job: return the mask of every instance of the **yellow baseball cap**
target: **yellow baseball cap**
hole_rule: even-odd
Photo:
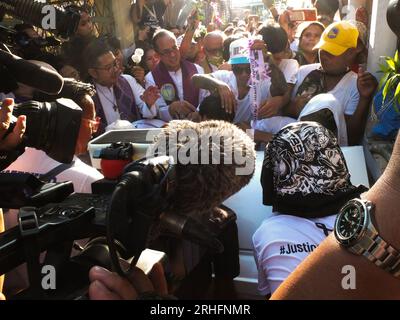
[[[359,32],[355,25],[347,21],[340,21],[332,24],[328,26],[322,35],[320,41],[314,48],[323,50],[335,56],[341,55],[347,50],[351,48],[356,48],[358,40]]]

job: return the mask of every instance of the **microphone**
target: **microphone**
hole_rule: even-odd
[[[246,133],[234,125],[223,121],[207,121],[199,123],[195,123],[188,121],[180,120],[171,122],[156,138],[154,144],[149,147],[147,157],[162,156],[169,156],[174,159],[175,173],[173,190],[167,193],[167,203],[164,213],[160,218],[160,232],[177,236],[210,248],[217,252],[221,251],[221,244],[202,222],[209,220],[209,216],[215,207],[220,206],[223,202],[248,184],[253,176],[255,168],[256,156],[254,143]]]
[[[61,75],[56,72],[44,67],[36,65],[30,62],[12,54],[2,50],[0,50],[0,65],[4,65],[12,76],[16,81],[34,88],[39,91],[43,92],[50,95],[56,95],[60,93],[64,85],[64,81]]]

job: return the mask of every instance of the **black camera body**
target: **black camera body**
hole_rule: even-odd
[[[15,116],[9,128],[9,133],[12,132],[16,122],[16,116],[25,115],[27,119],[27,127],[23,139],[22,145],[25,147],[32,147],[46,152],[46,154],[56,161],[63,163],[72,163],[81,123],[82,110],[74,101],[67,99],[59,99],[54,102],[41,102],[31,101],[19,104],[14,107],[13,114]]]
[[[51,183],[51,187],[55,190],[53,200],[49,194],[41,196],[42,190],[48,190],[45,185],[29,180],[31,187],[36,186],[39,193],[32,192],[31,199],[25,199],[25,203],[19,212],[19,226],[0,234],[0,274],[5,274],[24,262],[28,263],[30,288],[14,297],[16,299],[76,299],[89,283],[88,272],[92,266],[97,265],[117,271],[119,266],[119,258],[128,259],[133,258],[136,262],[142,251],[150,245],[154,236],[152,230],[167,204],[167,191],[171,189],[170,182],[175,168],[168,157],[160,157],[145,161],[132,163],[123,177],[118,181],[98,181],[93,186],[94,194],[71,193],[71,182],[58,187]],[[38,272],[44,264],[56,267],[57,274],[57,290],[46,292],[42,290]],[[88,238],[97,240],[88,244],[77,256],[71,257],[74,241]],[[11,173],[8,177],[10,181],[0,175],[0,184],[14,185],[19,188],[18,183],[11,183],[13,178]],[[39,256],[42,251],[47,251],[44,263],[39,265]],[[0,203],[6,207],[7,199],[1,199]],[[65,199],[60,202],[56,202],[63,193]],[[48,203],[41,207],[34,207],[44,201]]]
[[[116,143],[112,143],[109,147],[103,149],[99,152],[94,154],[94,158],[97,158],[107,160],[130,160],[132,159],[134,155],[134,151],[133,144],[131,143],[115,142]]]

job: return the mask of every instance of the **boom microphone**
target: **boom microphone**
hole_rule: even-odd
[[[2,50],[0,50],[0,67],[2,64],[16,81],[24,84],[50,95],[55,95],[59,94],[63,87],[64,81],[61,75],[56,72],[44,67],[36,65],[15,55]]]
[[[220,206],[223,202],[248,184],[254,174],[256,157],[254,144],[247,134],[232,124],[222,121],[206,121],[198,124],[188,121],[173,121],[157,136],[155,144],[149,148],[150,155],[169,156],[175,160],[175,172],[174,191],[168,195],[168,207],[160,220],[160,232],[174,235],[213,249],[217,252],[221,250],[220,244],[216,243],[211,236],[208,236],[201,224],[214,208]]]
[[[219,205],[249,183],[254,173],[256,157],[254,143],[245,132],[234,125],[223,121],[207,121],[199,123],[179,120],[170,122],[155,139],[155,143],[149,147],[147,157],[162,156],[170,156],[174,158],[176,169],[176,191],[170,200],[170,212],[189,215],[195,212],[207,212]]]

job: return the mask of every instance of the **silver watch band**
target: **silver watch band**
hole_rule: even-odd
[[[387,243],[384,239],[381,238],[372,223],[370,223],[371,228],[367,229],[365,234],[361,241],[352,247],[352,251],[360,255],[362,255],[379,267],[390,273],[396,277],[400,277],[400,252]],[[365,204],[369,213],[373,209],[372,203],[366,202]]]
[[[394,248],[386,243],[380,236],[376,236],[374,243],[375,245],[365,252],[363,255],[373,262],[379,267],[392,274],[396,277],[400,277],[400,255],[398,251]]]

